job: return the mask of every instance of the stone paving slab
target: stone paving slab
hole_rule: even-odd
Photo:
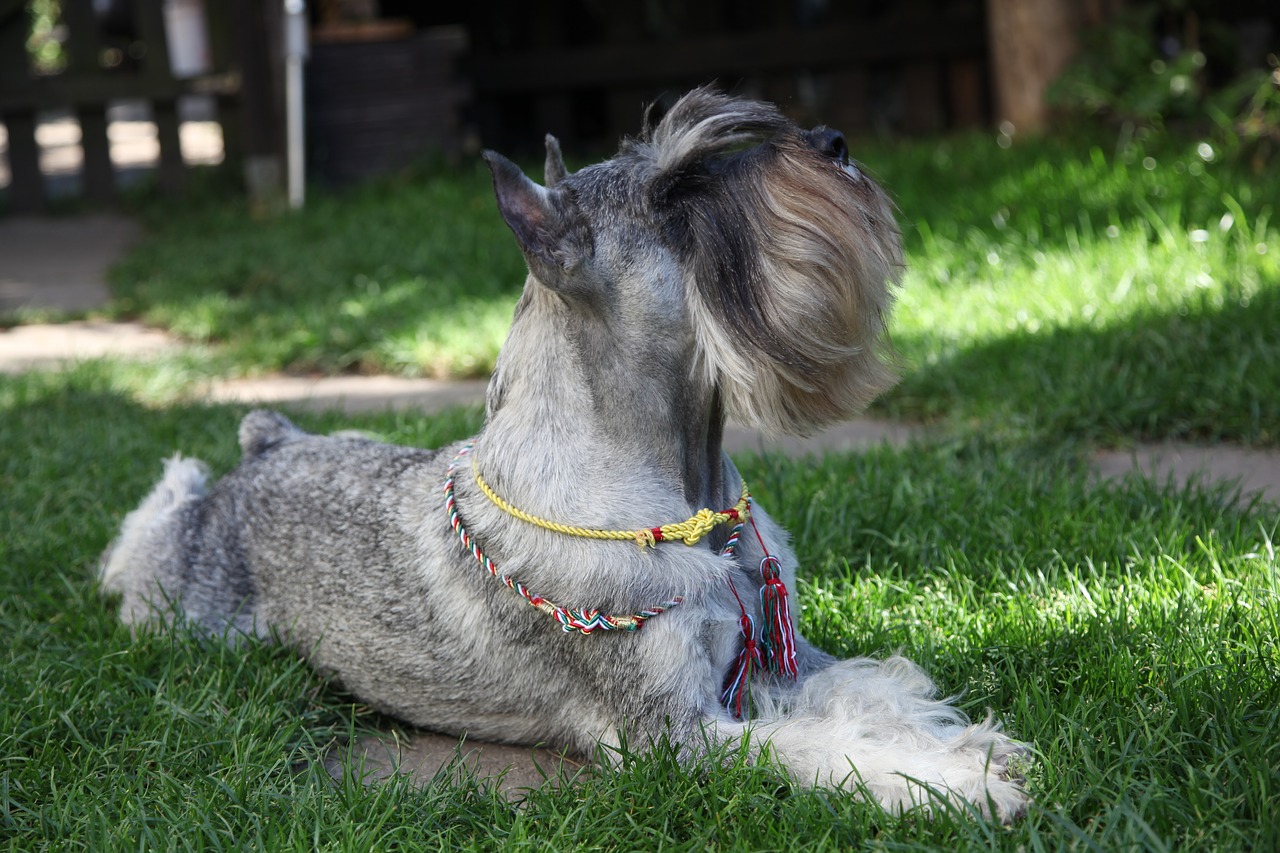
[[[312,411],[340,410],[350,414],[391,409],[397,411],[411,410],[429,413],[452,406],[483,404],[487,382],[483,380],[454,381],[384,376],[293,377],[281,376],[257,379],[219,380],[211,385],[207,396],[211,401],[282,405]]]
[[[143,357],[177,350],[180,346],[163,331],[148,328],[138,323],[120,323],[93,321],[82,321],[62,324],[32,324],[0,329],[0,373],[16,373],[34,369],[54,368],[83,360],[105,357]]]
[[[387,410],[429,413],[452,406],[484,404],[487,379],[454,381],[383,376],[287,377],[216,381],[206,396],[213,401],[283,406],[310,411],[338,410],[350,414]],[[862,418],[835,427],[808,439],[789,437],[774,439],[739,425],[731,424],[726,427],[725,446],[731,452],[756,451],[780,451],[794,455],[815,452],[865,449],[882,444],[901,446],[921,436],[925,431],[912,425]]]
[[[1280,454],[1273,450],[1246,448],[1229,445],[1198,446],[1181,442],[1139,446],[1133,449],[1100,451],[1093,455],[1094,471],[1103,480],[1113,480],[1137,474],[1159,483],[1170,482],[1232,483],[1238,485],[1244,498],[1258,493],[1267,501],[1280,505]]]
[[[367,736],[358,740],[351,748],[352,760],[366,783],[381,781],[397,775],[409,776],[421,784],[427,784],[445,769],[456,779],[462,775],[462,767],[475,778],[493,784],[509,799],[519,799],[527,792],[547,785],[555,787],[572,778],[587,766],[580,760],[543,748],[479,742],[425,731],[415,730],[405,736]],[[326,771],[336,779],[340,779],[347,768],[344,758],[331,754],[325,761]]]
[[[105,271],[121,258],[142,233],[140,225],[134,220],[120,215],[103,213],[72,217],[0,217],[0,313],[26,308],[47,308],[78,312],[101,308],[109,299]]]

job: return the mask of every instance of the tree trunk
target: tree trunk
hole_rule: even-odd
[[[1018,132],[1036,132],[1044,129],[1049,118],[1044,96],[1047,88],[1062,72],[1078,49],[1078,33],[1083,25],[1097,23],[1105,16],[1106,8],[1115,5],[1115,0],[1093,0],[1081,3],[1076,0],[986,0],[997,118],[1002,124],[1009,121]]]

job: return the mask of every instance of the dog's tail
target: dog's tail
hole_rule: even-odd
[[[207,493],[208,468],[200,460],[175,455],[165,461],[164,476],[138,508],[126,515],[120,533],[101,558],[99,569],[100,590],[105,594],[118,594],[127,591],[130,568],[151,563],[147,556],[147,544],[156,530],[167,525],[176,510],[189,501],[200,498]]]

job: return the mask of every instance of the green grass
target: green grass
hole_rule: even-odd
[[[213,193],[182,204],[155,203],[143,211],[153,236],[112,272],[116,315],[137,315],[195,342],[220,344],[222,365],[231,372],[394,372],[446,376],[483,375],[492,368],[524,276],[523,262],[493,204],[488,173],[479,164],[459,171],[372,185],[341,195],[314,192],[302,214],[266,216],[252,212],[246,200]]]
[[[158,474],[159,458],[178,449],[204,458],[220,473],[235,463],[238,407],[144,406],[135,397],[136,370],[98,362],[70,372],[0,379],[0,631],[6,639],[0,660],[0,841],[14,850],[77,846],[92,849],[406,849],[528,847],[551,849],[938,849],[1261,850],[1280,845],[1280,646],[1280,567],[1273,546],[1280,520],[1276,507],[1235,501],[1233,493],[1128,481],[1104,488],[1091,480],[1078,450],[961,435],[938,444],[829,457],[819,466],[775,457],[739,460],[759,497],[792,532],[803,566],[798,594],[804,631],[838,655],[905,653],[925,666],[975,716],[992,707],[1038,751],[1028,781],[1037,802],[1026,820],[1004,830],[960,814],[929,821],[891,817],[849,797],[794,789],[773,768],[722,755],[714,767],[679,768],[669,751],[626,759],[623,768],[513,806],[475,780],[363,787],[350,778],[333,783],[319,763],[369,727],[390,725],[320,679],[285,650],[251,643],[236,652],[180,635],[130,637],[92,584],[93,563],[118,523]],[[431,446],[474,430],[480,413],[465,411],[439,417],[303,415],[308,429],[366,428],[393,441]]]
[[[908,266],[891,332],[905,367],[903,383],[877,406],[878,413],[911,420],[949,420],[1024,437],[1069,435],[1112,445],[1135,439],[1223,439],[1265,446],[1280,444],[1280,334],[1280,235],[1272,221],[1280,191],[1280,169],[1258,172],[1203,148],[1199,139],[1164,137],[1118,146],[1109,138],[1034,139],[1002,150],[989,135],[973,135],[921,143],[869,144],[856,152],[898,200],[906,237]],[[243,202],[213,196],[186,203],[146,208],[152,236],[112,273],[118,315],[136,315],[213,348],[216,372],[388,372],[450,376],[484,375],[492,367],[524,275],[519,254],[496,212],[486,171],[477,164],[447,173],[427,170],[342,195],[315,193],[302,214],[255,218]]]
[[[1102,444],[1138,439],[1226,439],[1262,445],[1280,444],[1280,402],[1272,391],[1280,381],[1280,235],[1271,220],[1280,191],[1280,177],[1220,161],[1197,140],[1164,139],[1112,152],[1077,140],[1040,140],[1005,151],[981,137],[940,142],[930,154],[911,148],[883,159],[880,177],[897,195],[907,229],[908,267],[892,331],[908,368],[904,382],[881,403],[882,412],[911,419],[950,418],[1030,435],[1071,435]]]

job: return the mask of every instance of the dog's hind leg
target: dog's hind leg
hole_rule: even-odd
[[[106,595],[121,595],[120,620],[135,628],[158,618],[168,623],[179,610],[185,618],[209,633],[221,634],[230,626],[243,633],[252,633],[252,616],[247,595],[234,584],[228,584],[222,572],[198,565],[186,542],[193,528],[192,513],[208,495],[208,470],[201,461],[177,455],[165,461],[164,476],[137,508],[126,516],[119,534],[101,558],[99,572],[100,591]]]
[[[139,572],[145,572],[150,561],[151,541],[159,530],[170,527],[178,509],[188,502],[207,495],[208,469],[198,460],[177,455],[165,461],[164,476],[140,505],[126,516],[119,534],[102,556],[99,569],[100,589],[105,594],[120,594],[129,597],[130,590],[137,585]],[[130,608],[121,612],[126,623],[135,619]]]

